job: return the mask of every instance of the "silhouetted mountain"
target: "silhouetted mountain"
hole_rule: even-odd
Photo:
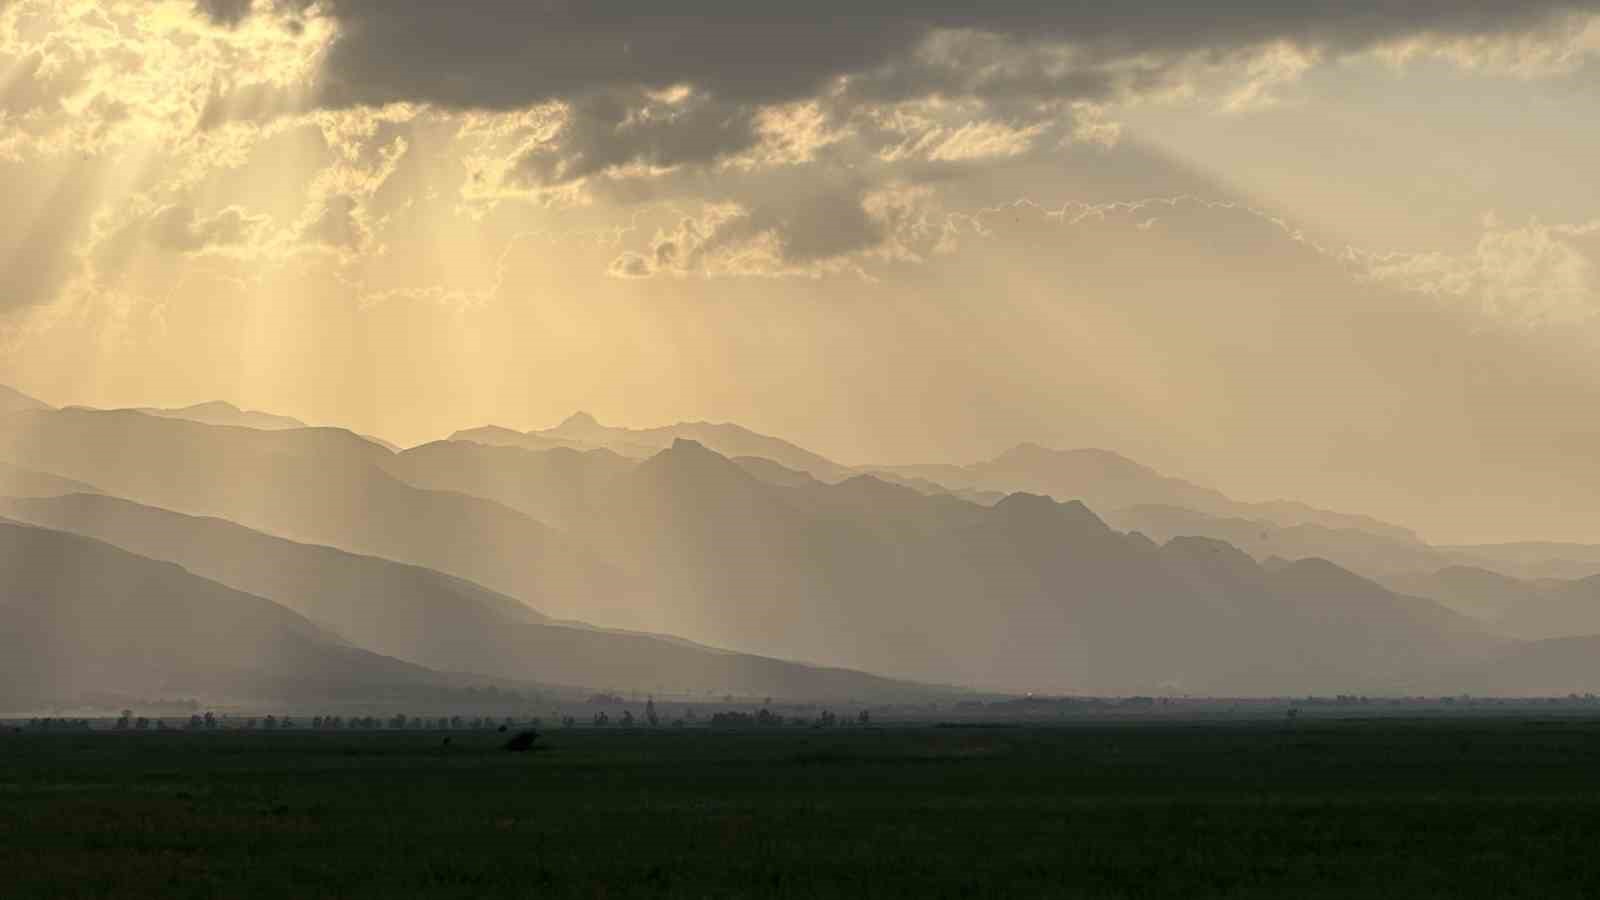
[[[384,469],[399,479],[421,488],[454,491],[502,503],[548,524],[566,527],[574,515],[586,507],[589,496],[637,464],[608,450],[577,451],[568,448],[534,451],[512,446],[491,446],[472,441],[439,441],[407,450],[381,462]]]
[[[211,401],[180,408],[167,409],[142,407],[135,410],[153,416],[182,419],[206,424],[245,427],[267,430],[276,430],[306,428],[307,424],[295,418],[251,410],[243,410],[232,404],[221,401]]]
[[[1520,638],[1539,639],[1600,635],[1600,576],[1577,579],[1520,579],[1475,567],[1451,566],[1429,574],[1415,573],[1384,580],[1391,588],[1426,597],[1479,619],[1499,633]]]
[[[616,572],[568,541],[561,533],[503,505],[453,492],[420,490],[389,475],[379,465],[393,454],[348,432],[336,429],[263,430],[213,426],[122,411],[65,411],[19,414],[0,422],[0,457],[69,477],[93,477],[96,486],[120,496],[190,514],[216,516],[283,537],[416,564],[471,580],[556,615],[605,617],[614,608],[630,606],[627,587]]]
[[[1211,537],[1228,542],[1261,560],[1274,555],[1287,559],[1322,557],[1371,577],[1433,569],[1448,563],[1449,556],[1414,539],[1399,539],[1380,532],[1354,528],[1335,528],[1308,523],[1283,527],[1268,520],[1214,516],[1170,505],[1143,505],[1112,510],[1107,517],[1117,529],[1143,532],[1159,542],[1186,535]]]
[[[519,432],[498,426],[489,425],[455,432],[445,441],[437,443],[458,442],[468,442],[494,447],[504,447],[538,451],[557,449],[576,450],[582,452],[598,449],[608,449],[589,442],[548,437],[536,432]],[[646,455],[648,451],[641,450],[626,455],[635,458]]]
[[[826,669],[717,650],[659,636],[618,632],[551,620],[511,598],[431,570],[272,537],[223,520],[188,516],[115,498],[81,495],[40,500],[0,501],[0,515],[99,539],[144,556],[174,562],[196,574],[282,604],[360,647],[439,670],[474,673],[503,679],[600,688],[753,694],[810,699],[853,697],[878,701],[940,695],[948,692],[847,671]]]
[[[170,563],[154,561],[81,536],[0,521],[0,691],[13,701],[67,700],[87,692],[113,692],[130,695],[309,702],[340,698],[369,700],[408,690],[444,687],[449,680],[425,669],[350,646],[310,621],[270,601],[200,578]]]
[[[206,425],[131,412],[22,411],[0,420],[0,458],[185,514],[216,516],[315,548],[101,497],[10,502],[17,514],[85,530],[188,564],[331,622],[350,640],[434,666],[501,677],[677,690],[747,690],[791,696],[835,683],[863,692],[926,689],[777,660],[798,659],[918,681],[1075,693],[1295,694],[1403,691],[1509,657],[1517,644],[1413,591],[1397,593],[1322,558],[1285,560],[1328,548],[1365,567],[1436,558],[1428,547],[1378,523],[1289,506],[1273,514],[1318,518],[1286,525],[1263,516],[1213,514],[1161,505],[1126,512],[1145,533],[1119,533],[1092,510],[1094,499],[1164,496],[1198,504],[1232,501],[1110,454],[1021,448],[981,467],[988,477],[1041,483],[984,506],[939,488],[948,472],[892,472],[884,478],[839,470],[819,479],[815,460],[727,456],[681,435],[640,461],[613,450],[529,449],[470,441],[436,442],[397,455],[340,429],[266,430]],[[666,430],[614,430],[579,415],[537,440],[631,442],[663,439]],[[510,597],[551,614],[738,649],[738,655],[662,636],[527,619]],[[722,441],[767,440],[732,426],[703,426]],[[408,563],[469,580],[472,585],[395,564]],[[1182,532],[1208,529],[1247,546]],[[1089,499],[1060,502],[1048,495],[1071,490]],[[991,491],[980,477],[957,492]]]
[[[728,457],[758,457],[826,481],[837,481],[849,475],[849,470],[817,454],[784,440],[755,432],[732,423],[685,422],[656,428],[636,429],[604,426],[587,413],[577,412],[554,428],[521,433],[493,426],[456,432],[450,440],[465,440],[538,450],[565,447],[580,449],[605,448],[624,456],[642,458],[669,447],[678,439],[692,440]]]
[[[1581,579],[1600,574],[1600,545],[1554,542],[1518,542],[1502,544],[1447,546],[1439,549],[1460,565],[1481,567],[1519,578]]]
[[[48,410],[52,407],[32,397],[22,393],[8,386],[0,385],[0,417],[17,412]]]
[[[1182,508],[1210,515],[1256,519],[1287,527],[1305,525],[1365,531],[1394,540],[1416,542],[1415,533],[1368,517],[1322,510],[1292,501],[1249,503],[1234,500],[1213,489],[1168,476],[1111,451],[1096,449],[1056,450],[1025,442],[988,461],[966,466],[947,465],[871,466],[863,469],[907,479],[920,479],[957,490],[1041,493],[1062,500],[1079,499],[1095,509],[1111,510],[1150,505]]]
[[[309,429],[314,427],[296,418],[259,411],[245,410],[224,401],[210,401],[179,408],[142,407],[108,411],[130,411],[160,418],[177,419],[218,426],[251,428],[261,430],[278,430]],[[362,440],[396,453],[400,448],[385,439],[369,435],[357,434]],[[93,407],[71,405],[68,410],[101,411]],[[342,431],[346,429],[329,429]]]
[[[1227,544],[1184,538],[1162,545],[1113,531],[1084,505],[1016,493],[989,509],[945,495],[929,495],[869,477],[786,486],[756,478],[744,467],[692,441],[682,440],[589,495],[589,508],[572,515],[574,536],[650,583],[666,630],[749,651],[885,671],[904,677],[1043,690],[1118,692],[1178,689],[1243,693],[1399,688],[1435,662],[1482,656],[1499,645],[1470,621],[1425,600],[1401,597],[1326,562],[1289,564],[1269,571]]]
[[[752,476],[768,483],[786,487],[798,487],[810,485],[818,480],[809,473],[787,467],[768,459],[752,456],[734,456],[732,461]]]

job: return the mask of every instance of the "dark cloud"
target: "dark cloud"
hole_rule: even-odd
[[[735,157],[758,144],[757,113],[763,105],[822,97],[838,119],[872,106],[937,96],[980,100],[1000,120],[1033,120],[1070,101],[1100,101],[1173,86],[1193,63],[1224,63],[1276,39],[1331,52],[1361,50],[1381,41],[1417,36],[1460,37],[1521,33],[1560,21],[1564,13],[1600,9],[1600,0],[1400,0],[1179,2],[1025,2],[1021,0],[849,3],[833,0],[781,5],[720,0],[665,4],[651,0],[466,0],[454,3],[411,0],[278,0],[257,5],[289,16],[315,8],[336,18],[339,35],[327,52],[317,97],[330,108],[417,100],[449,109],[512,110],[554,100],[569,104],[569,119],[558,140],[516,159],[510,180],[523,186],[565,184],[632,166],[663,168],[703,165]],[[204,0],[214,19],[240,13],[242,3]],[[664,103],[660,92],[685,85],[689,98]]]
[[[323,6],[340,20],[341,36],[329,52],[323,100],[336,105],[419,99],[448,107],[510,109],[549,99],[587,95],[610,86],[659,88],[684,82],[728,103],[760,103],[810,96],[839,75],[873,74],[880,94],[916,96],[937,88],[961,88],[976,75],[955,56],[937,79],[938,61],[920,52],[930,34],[965,30],[1014,41],[1071,43],[1091,62],[1141,54],[1224,53],[1278,39],[1338,51],[1360,49],[1381,41],[1417,35],[1474,36],[1517,32],[1545,25],[1563,13],[1597,9],[1594,0],[1348,0],[1344,2],[1089,2],[993,2],[848,3],[832,0],[782,6],[723,0],[675,4],[670,11],[654,0],[614,0],[610,2],[486,0],[445,4],[424,0],[324,0]],[[1002,65],[986,75],[988,91],[1103,91],[1103,84],[1079,70],[1009,69]],[[207,0],[208,6],[239,6]]]
[[[530,151],[517,161],[514,181],[548,185],[569,182],[631,164],[659,167],[706,163],[745,150],[758,141],[751,110],[702,97],[687,97],[674,102],[653,99],[639,92],[612,91],[584,98],[572,104],[567,122],[561,130],[559,144]]]
[[[236,25],[250,14],[253,0],[195,0],[196,9],[215,23],[229,27]]]

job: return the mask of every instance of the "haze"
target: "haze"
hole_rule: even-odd
[[[217,677],[209,665],[82,668],[120,644],[61,624],[108,601],[85,571],[167,579],[174,562],[199,583],[171,586],[160,617],[238,604],[241,647],[274,635],[252,672],[302,667],[345,685],[503,683],[634,686],[671,670],[684,690],[869,691],[920,698],[930,685],[1065,691],[1492,690],[1565,692],[1598,679],[1566,643],[1600,633],[1600,205],[1600,4],[1585,2],[978,4],[771,5],[375,0],[0,0],[0,383],[0,483],[19,633],[68,642],[15,675],[33,691],[99,691],[113,672],[148,688]],[[227,682],[245,692],[310,690],[281,680]],[[283,564],[319,574],[287,582]]]

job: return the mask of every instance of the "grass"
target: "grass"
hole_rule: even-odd
[[[17,734],[0,735],[0,897],[682,896],[807,897],[1596,897],[1600,878],[1592,841],[1600,831],[1600,720],[1475,719],[1225,724],[1097,724],[999,729],[889,727],[840,731],[556,730],[545,733],[543,753],[507,753],[498,733],[441,732]]]

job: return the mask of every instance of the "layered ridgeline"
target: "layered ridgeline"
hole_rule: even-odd
[[[1292,500],[1245,503],[1209,487],[1166,475],[1113,451],[1093,448],[1059,450],[1023,443],[991,459],[966,465],[938,464],[846,467],[789,442],[730,424],[681,423],[643,430],[604,426],[587,414],[578,412],[554,428],[521,432],[491,425],[457,432],[449,439],[494,447],[585,452],[603,449],[623,459],[644,460],[682,437],[737,461],[763,480],[814,479],[831,483],[864,473],[926,493],[946,494],[990,505],[1011,493],[1024,492],[1083,502],[1120,530],[1139,530],[1162,542],[1176,536],[1203,536],[1228,541],[1261,561],[1276,556],[1290,559],[1321,556],[1370,577],[1436,570],[1453,565],[1479,566],[1518,576],[1578,578],[1600,573],[1600,546],[1527,544],[1468,547],[1433,547],[1408,529],[1366,515],[1322,509]]]
[[[305,703],[438,696],[465,683],[353,646],[306,618],[272,602],[193,575],[173,564],[151,560],[85,537],[0,520],[0,699],[15,703],[112,693],[128,697],[226,697]]]
[[[412,563],[461,577],[525,601],[553,615],[568,616],[632,607],[635,586],[608,563],[581,548],[559,531],[493,500],[412,486],[386,473],[380,465],[392,453],[347,431],[325,428],[277,430],[213,426],[133,412],[70,410],[15,413],[0,420],[0,458],[36,471],[85,481],[110,494],[182,512],[217,517],[291,539]]]
[[[1402,596],[1322,560],[1265,566],[1224,542],[1183,537],[1162,544],[1112,530],[1083,504],[1015,493],[991,507],[859,475],[830,485],[780,466],[734,461],[682,438],[664,451],[632,465],[608,451],[527,450],[446,441],[402,453],[389,463],[390,472],[437,488],[474,492],[563,522],[573,540],[651,584],[659,604],[673,617],[659,626],[717,644],[916,677],[1019,689],[1096,692],[1171,691],[1254,693],[1402,689],[1438,667],[1492,658],[1507,646],[1469,619],[1426,599]]]
[[[708,693],[814,699],[915,700],[950,694],[946,691],[849,672],[718,650],[656,635],[616,632],[572,622],[557,622],[516,600],[461,579],[416,566],[286,540],[219,519],[190,516],[111,497],[75,494],[51,498],[0,499],[0,516],[96,538],[150,558],[170,561],[218,583],[274,601],[357,646],[443,671],[477,674],[511,681],[606,689],[641,689],[674,696]]]
[[[1499,633],[1521,638],[1538,639],[1593,635],[1600,636],[1600,576],[1574,579],[1546,578],[1522,579],[1471,566],[1451,566],[1431,573],[1414,573],[1389,577],[1384,583],[1393,589],[1427,597],[1478,618]]]
[[[588,413],[577,412],[552,429],[521,432],[495,426],[488,426],[455,432],[449,440],[538,450],[562,448],[581,450],[605,449],[629,458],[645,458],[667,448],[680,439],[692,440],[730,457],[748,456],[766,459],[791,469],[806,472],[822,480],[837,480],[851,474],[849,469],[792,443],[729,423],[688,422],[653,428],[635,429],[604,426]]]
[[[24,404],[0,419],[0,460],[37,478],[56,479],[5,505],[4,515],[92,535],[282,604],[357,645],[440,669],[632,689],[731,689],[794,696],[793,684],[848,683],[887,695],[902,685],[865,680],[859,669],[903,679],[1044,692],[1276,694],[1472,689],[1559,693],[1600,688],[1600,664],[1587,665],[1569,643],[1521,641],[1548,633],[1508,627],[1426,580],[1454,559],[1393,525],[1291,503],[1243,504],[1099,451],[1020,450],[975,467],[905,467],[855,474],[797,446],[734,426],[694,424],[637,430],[607,428],[582,415],[546,432],[484,431],[399,452],[338,429],[219,426],[134,411],[57,410]],[[544,617],[680,636],[762,658],[710,650],[688,641],[577,625]],[[1104,519],[1069,493],[1074,490],[1111,510]],[[1382,585],[1337,562],[1392,579]],[[775,662],[801,659],[839,671]]]

